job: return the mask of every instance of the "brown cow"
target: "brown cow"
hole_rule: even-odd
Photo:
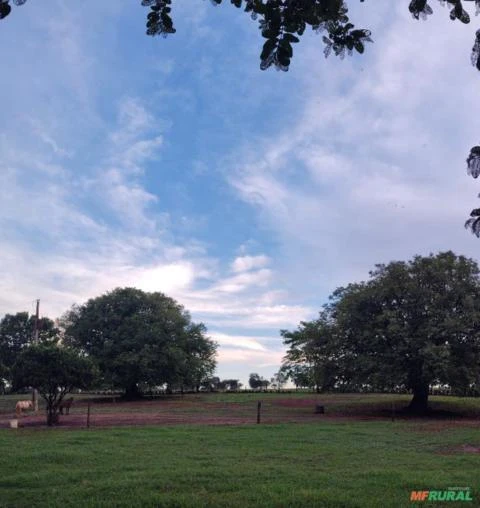
[[[65,415],[66,413],[68,416],[70,408],[74,400],[74,399],[72,396],[71,398],[64,400],[60,403],[58,407],[59,407],[60,414],[64,415],[63,410],[64,408],[66,411]]]
[[[16,414],[17,418],[21,416],[22,414],[22,410],[31,409],[33,409],[33,405],[32,401],[28,400],[24,400],[22,401],[18,401],[16,404]]]

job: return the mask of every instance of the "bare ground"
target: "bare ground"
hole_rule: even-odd
[[[202,425],[240,425],[257,423],[257,402],[221,402],[204,398],[180,398],[132,401],[107,401],[91,403],[90,427],[197,424]],[[355,405],[355,398],[342,397],[341,404],[336,405],[329,400],[325,401],[326,414],[315,414],[315,406],[324,403],[318,398],[296,398],[279,398],[262,403],[261,416],[261,423],[271,424],[276,423],[318,423],[322,421],[346,422],[351,421],[388,421],[392,419],[412,422],[416,431],[432,432],[460,426],[464,426],[480,428],[480,420],[456,415],[441,415],[437,418],[413,418],[400,412],[393,414],[382,405],[368,407]],[[60,416],[59,428],[85,428],[87,424],[87,402],[83,400],[75,403],[69,415]],[[46,428],[46,417],[44,411],[37,414],[27,413],[18,420],[19,426],[27,428]],[[16,418],[14,412],[0,413],[0,428],[9,428],[11,420]]]

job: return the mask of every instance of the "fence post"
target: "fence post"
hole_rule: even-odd
[[[394,422],[395,418],[395,405],[394,400],[392,400],[391,409],[392,410],[391,417],[391,421]]]
[[[257,424],[260,424],[261,418],[261,401],[259,401],[257,405]]]
[[[87,408],[87,428],[91,427],[90,426],[90,416],[91,404],[89,400]]]

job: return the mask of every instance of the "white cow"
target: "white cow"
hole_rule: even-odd
[[[18,401],[16,404],[16,413],[17,417],[20,417],[22,413],[22,410],[33,409],[33,405],[32,401],[28,400],[24,400],[22,401]]]

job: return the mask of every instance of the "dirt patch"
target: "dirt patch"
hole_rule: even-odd
[[[437,453],[441,455],[448,455],[462,453],[467,453],[480,454],[480,444],[476,445],[469,444],[465,444],[459,446],[446,448],[438,451]]]
[[[274,404],[279,406],[296,408],[299,407],[310,407],[314,408],[317,404],[321,404],[315,399],[298,399],[290,398],[288,399],[281,399],[274,401]]]
[[[91,407],[90,427],[101,427],[155,425],[235,425],[256,424],[258,400],[227,402],[209,398],[185,397],[132,401],[124,401],[117,399],[101,399],[96,402],[90,401]],[[355,404],[351,404],[347,396],[340,399],[309,397],[307,398],[293,398],[263,399],[261,407],[261,424],[341,422],[359,422],[390,421],[392,413],[383,406]],[[412,430],[416,431],[433,432],[460,426],[469,426],[480,428],[480,420],[465,418],[416,418],[398,411],[395,415],[395,421],[407,421],[413,423]],[[70,415],[60,416],[60,428],[85,428],[87,421],[87,408],[88,402],[84,399],[74,403]],[[44,428],[46,419],[44,410],[36,415],[28,413],[19,420],[19,426],[26,428]],[[10,420],[15,418],[15,413],[0,413],[0,428],[10,428]],[[320,404],[325,405],[325,414],[315,414],[315,407]]]
[[[236,425],[255,424],[257,419],[257,404],[219,403],[209,403],[201,402],[195,403],[179,401],[175,402],[138,401],[107,404],[91,405],[90,427],[101,427],[156,425],[162,426],[167,425]],[[307,403],[304,411],[294,411],[290,408],[284,411],[270,404],[262,405],[261,424],[298,423],[318,423],[324,421],[369,421],[375,419],[371,417],[360,417],[352,418],[347,416],[327,415],[318,415],[314,413],[314,405]],[[78,404],[70,414],[61,416],[58,427],[65,428],[87,428],[87,406]],[[28,428],[46,428],[46,417],[43,412],[36,415],[32,414],[23,416],[18,420],[19,427]],[[1,415],[0,422],[0,428],[8,428],[15,414]]]
[[[429,420],[425,418],[421,418],[423,419],[411,420],[414,424],[412,427],[412,430],[418,432],[440,432],[461,427],[466,428],[464,427],[480,429],[480,420],[476,419],[469,419],[465,418],[446,420]]]
[[[99,427],[130,426],[159,425],[174,425],[189,424],[212,425],[240,425],[254,422],[250,419],[232,417],[224,418],[206,415],[200,415],[194,418],[188,418],[183,415],[160,415],[144,413],[138,414],[124,412],[96,413],[90,417],[90,427]],[[76,415],[61,416],[58,427],[69,428],[86,428],[87,424],[87,419],[86,415]],[[19,420],[19,427],[24,428],[46,427],[46,419],[44,415],[39,416],[27,416]],[[0,427],[5,428],[10,426],[9,420],[2,419],[0,422]]]

